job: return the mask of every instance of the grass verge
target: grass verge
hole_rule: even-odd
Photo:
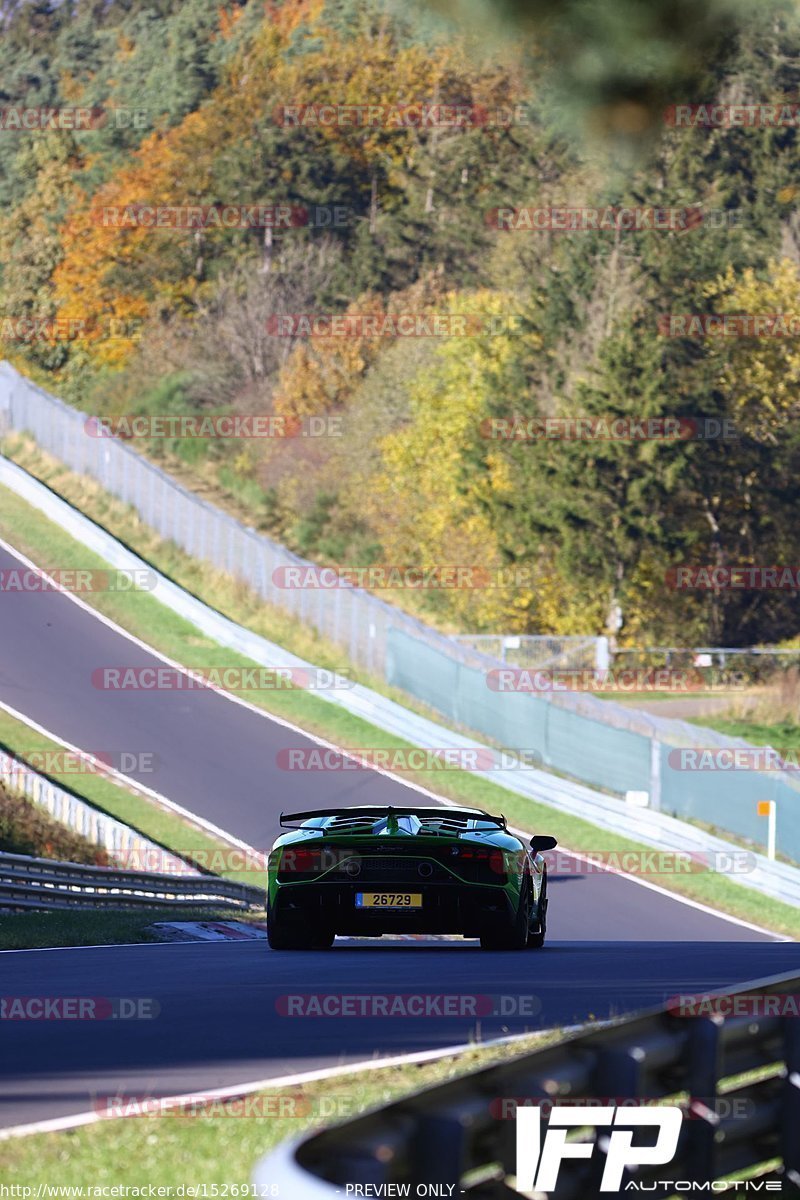
[[[0,950],[29,949],[136,943],[156,943],[165,940],[150,928],[155,922],[225,920],[264,921],[265,914],[256,910],[240,912],[229,909],[187,909],[175,907],[162,909],[150,908],[139,911],[96,909],[4,914],[0,923]]]
[[[257,1160],[286,1140],[297,1137],[318,1126],[347,1118],[471,1071],[498,1063],[561,1040],[559,1032],[547,1031],[509,1044],[479,1047],[427,1063],[407,1064],[344,1075],[301,1086],[272,1089],[227,1105],[215,1104],[205,1113],[142,1116],[103,1121],[65,1133],[39,1134],[0,1143],[6,1176],[21,1184],[55,1183],[72,1186],[149,1183],[174,1188],[182,1184],[247,1184]],[[244,1116],[249,1103],[251,1112],[263,1112],[262,1116]]]
[[[38,454],[36,474],[160,570],[228,616],[321,665],[341,669],[341,661],[327,659],[323,645],[284,616],[279,617],[293,637],[281,637],[270,612],[249,590],[162,542],[129,509],[105,495],[98,486],[75,476]],[[409,771],[406,777],[456,802],[504,812],[511,822],[524,828],[554,832],[562,843],[576,851],[645,854],[649,850],[632,839],[607,834],[591,823],[553,810],[462,770]],[[219,646],[146,592],[89,593],[84,598],[97,609],[163,653],[185,665],[200,668],[245,667],[254,665],[239,654]],[[241,692],[253,704],[346,748],[408,748],[408,744],[302,689]],[[747,889],[721,873],[701,872],[647,876],[653,883],[719,910],[794,937],[800,937],[800,910]],[[0,488],[0,534],[43,568],[104,568],[106,564],[9,491]],[[116,520],[121,511],[125,518],[120,528]],[[75,480],[85,491],[75,495]],[[307,639],[302,650],[295,639]],[[22,463],[30,470],[31,455]]]
[[[708,727],[730,736],[742,738],[757,745],[769,745],[780,751],[790,751],[800,755],[800,726],[794,722],[761,723],[743,718],[722,717],[713,716],[692,722]]]

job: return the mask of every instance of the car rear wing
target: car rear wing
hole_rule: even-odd
[[[394,816],[414,816],[425,819],[435,818],[447,821],[454,821],[460,818],[465,821],[472,820],[490,823],[502,829],[507,828],[505,816],[490,814],[481,810],[462,810],[443,807],[412,806],[359,806],[321,809],[292,813],[280,813],[280,823],[282,827],[297,827],[287,823],[292,822],[301,824],[316,818],[336,817],[357,818],[361,817],[378,819]]]

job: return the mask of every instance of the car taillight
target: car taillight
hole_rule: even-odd
[[[504,856],[501,851],[484,847],[456,847],[454,851],[454,857],[458,863],[474,863],[480,866],[485,867],[499,875],[505,874]]]
[[[290,879],[300,875],[311,875],[320,873],[323,869],[323,856],[321,850],[306,849],[301,847],[296,849],[289,848],[282,851],[279,872],[280,876]]]

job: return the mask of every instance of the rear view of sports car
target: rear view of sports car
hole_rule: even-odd
[[[268,902],[268,939],[273,950],[329,948],[337,934],[364,937],[395,933],[460,934],[467,938],[479,938],[484,949],[517,950],[544,946],[547,924],[547,870],[542,852],[556,847],[554,836],[534,836],[529,845],[508,830],[505,818],[470,808],[370,806],[281,814],[281,824],[289,829],[277,839],[269,857]]]

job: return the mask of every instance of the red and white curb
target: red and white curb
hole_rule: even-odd
[[[208,941],[213,942],[251,940],[266,940],[266,924],[232,921],[209,921],[205,922],[159,922],[149,927],[161,936],[170,941]]]
[[[148,928],[157,932],[163,940],[174,942],[190,942],[203,941],[208,942],[258,940],[266,940],[266,923],[246,923],[233,920],[229,921],[183,922],[158,922]],[[446,941],[464,942],[460,935],[395,934],[382,938],[384,946],[404,942],[439,944]],[[338,944],[372,945],[376,941],[355,936],[341,936],[336,939]]]

